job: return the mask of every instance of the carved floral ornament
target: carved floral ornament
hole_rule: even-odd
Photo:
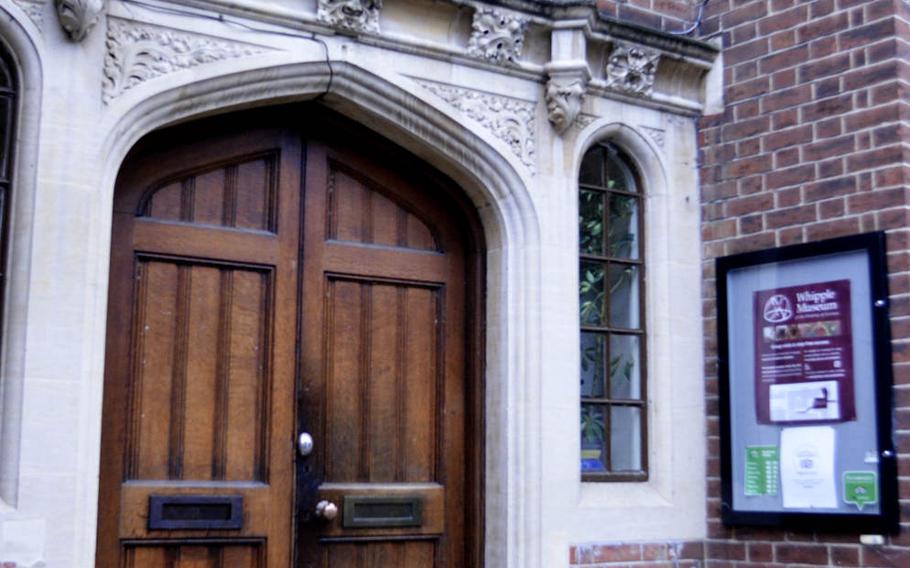
[[[423,87],[438,96],[473,120],[480,124],[499,139],[506,143],[514,155],[534,174],[535,170],[536,136],[535,103],[528,101],[439,83],[417,80]]]
[[[613,90],[636,96],[648,96],[652,92],[660,55],[658,52],[639,46],[616,44],[608,59],[606,66],[606,86]]]
[[[107,34],[102,96],[105,103],[143,82],[172,72],[226,59],[261,53],[266,49],[255,46],[147,25],[139,25],[122,20],[110,19]]]
[[[473,56],[499,64],[510,63],[516,63],[520,56],[528,23],[527,18],[493,9],[484,8],[475,11],[472,26],[472,34],[469,41],[468,53]]]
[[[106,7],[106,0],[55,0],[56,10],[60,24],[70,39],[77,42],[83,40],[90,32],[97,22]]]
[[[382,5],[382,0],[318,0],[317,19],[322,22],[332,27],[351,32],[379,32],[379,16]]]

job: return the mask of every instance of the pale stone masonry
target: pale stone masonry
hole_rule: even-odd
[[[126,154],[147,134],[174,124],[255,107],[290,103],[324,105],[378,132],[453,180],[477,209],[485,235],[484,433],[468,444],[484,444],[483,562],[491,568],[556,568],[568,566],[572,544],[639,540],[700,542],[709,530],[704,512],[706,459],[702,361],[701,274],[696,118],[718,98],[704,84],[717,84],[717,50],[709,44],[598,16],[593,0],[471,2],[415,0],[284,1],[280,0],[4,0],[0,2],[0,43],[18,65],[19,96],[0,391],[0,563],[29,568],[89,568],[95,565],[109,261],[114,184]],[[606,139],[623,148],[639,169],[646,194],[649,356],[649,482],[634,484],[582,484],[579,473],[578,213],[577,184],[580,159],[591,145]],[[646,88],[631,89],[606,62],[618,47],[646,60],[635,72]],[[486,42],[484,30],[510,43]]]

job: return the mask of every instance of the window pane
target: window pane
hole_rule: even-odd
[[[625,162],[612,152],[607,165],[607,175],[608,177],[606,187],[609,189],[632,192],[636,192],[637,188],[631,171]]]
[[[610,461],[612,466],[611,471],[638,471],[642,470],[641,455],[641,410],[637,407],[614,406],[610,408]]]
[[[639,325],[639,272],[637,267],[633,265],[615,264],[610,264],[608,274],[610,311],[610,326],[631,329],[637,329]]]
[[[614,194],[610,194],[609,201],[608,244],[610,256],[622,258],[639,259],[639,225],[638,198]]]
[[[586,332],[581,332],[581,397],[603,397],[605,390],[604,386],[605,352],[604,346],[605,336],[601,334]]]
[[[579,236],[581,253],[603,255],[604,203],[604,193],[594,191],[582,190],[580,194],[579,209]]]
[[[589,405],[583,404],[581,411],[581,439],[582,445],[581,466],[583,472],[603,472],[607,471],[604,452],[604,445],[606,428],[605,421],[605,412],[603,406]]]
[[[602,325],[605,319],[604,315],[606,311],[605,303],[604,280],[605,268],[602,263],[598,263],[582,261],[580,265],[579,285],[580,307],[580,316],[582,324]]]
[[[581,166],[580,175],[580,183],[585,184],[599,186],[603,186],[604,156],[604,149],[599,146],[595,146],[584,155]]]
[[[11,148],[13,121],[13,112],[14,108],[12,99],[6,96],[0,95],[0,179],[7,180],[11,177],[9,172],[12,155]]]
[[[610,398],[617,399],[641,399],[640,376],[640,352],[639,337],[632,335],[626,335],[612,334],[610,338]]]

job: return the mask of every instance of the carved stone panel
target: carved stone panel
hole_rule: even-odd
[[[424,87],[478,123],[508,145],[511,150],[531,172],[535,173],[536,135],[535,104],[529,101],[427,81],[417,81]]]
[[[606,66],[606,83],[608,88],[634,96],[648,96],[652,92],[660,55],[655,51],[639,46],[616,44],[608,59]]]
[[[500,64],[517,62],[520,56],[528,21],[523,17],[493,9],[480,9],[475,12],[472,27],[472,33],[468,47],[468,53],[473,56]]]
[[[179,70],[217,61],[265,52],[265,48],[219,39],[115,19],[109,19],[104,66],[103,99],[105,103],[147,80]]]
[[[79,42],[88,35],[97,22],[105,8],[105,0],[55,0],[57,15],[62,27],[71,40]]]
[[[666,136],[665,130],[641,125],[640,127],[642,131],[646,133],[654,142],[658,147],[663,148]]]
[[[44,0],[13,0],[15,4],[19,6],[38,27],[40,27],[43,21],[44,5]]]
[[[356,33],[363,32],[379,32],[379,16],[382,5],[382,0],[318,0],[317,16],[318,20],[335,28]]]

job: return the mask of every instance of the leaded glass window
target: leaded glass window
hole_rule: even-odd
[[[579,180],[579,289],[581,368],[581,471],[584,480],[647,480],[646,416],[647,412],[646,396],[644,303],[643,195],[633,164],[617,147],[609,143],[600,143],[591,148],[583,158]]]

